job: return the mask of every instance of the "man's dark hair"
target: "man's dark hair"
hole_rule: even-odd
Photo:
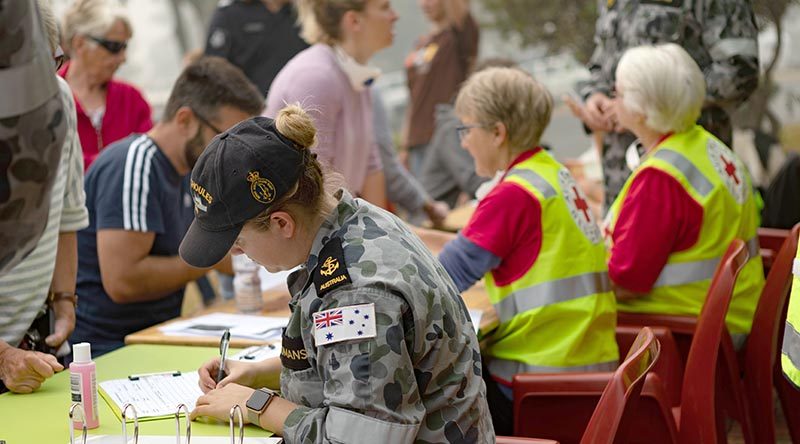
[[[172,120],[180,107],[188,106],[202,118],[211,119],[216,119],[218,109],[222,106],[229,106],[256,116],[262,112],[264,104],[263,96],[244,74],[241,70],[221,57],[205,56],[199,58],[186,67],[176,81],[173,87],[164,112],[163,121]]]

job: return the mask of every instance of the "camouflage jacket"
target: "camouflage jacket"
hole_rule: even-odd
[[[596,48],[588,64],[591,75],[590,81],[581,87],[581,95],[585,98],[595,92],[611,93],[614,88],[615,73],[617,65],[625,50],[640,45],[672,42],[683,46],[698,64],[704,74],[707,86],[706,106],[715,105],[726,109],[741,104],[757,87],[759,74],[757,36],[757,29],[750,0],[598,0],[599,17],[596,23],[595,36]]]
[[[302,406],[289,415],[284,425],[284,438],[287,443],[494,443],[494,433],[486,400],[478,342],[465,305],[447,274],[421,241],[396,217],[341,190],[339,205],[322,225],[314,241],[307,264],[289,277],[292,314],[283,338],[281,387],[283,397]],[[374,304],[375,337],[321,345],[315,342],[315,313],[361,304]]]
[[[0,100],[0,276],[14,267],[34,249],[47,223],[51,191],[56,177],[67,127],[56,78],[52,55],[41,25],[34,0],[0,0],[0,86],[2,93]]]

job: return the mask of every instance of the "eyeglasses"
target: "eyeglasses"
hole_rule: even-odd
[[[483,124],[476,124],[474,125],[464,125],[458,126],[457,125],[456,130],[460,143],[465,138],[471,129],[476,128],[484,128],[487,126]]]
[[[123,41],[117,41],[109,40],[102,38],[91,36],[86,36],[91,40],[101,46],[105,49],[112,54],[117,54],[126,49],[127,47],[127,42]]]
[[[204,117],[194,109],[190,107],[195,116],[200,122],[200,123],[209,128],[217,134],[220,134],[224,132],[210,122],[209,120]]]
[[[66,56],[63,51],[63,50],[59,44],[56,49],[55,53],[53,57],[55,67],[56,71],[60,70],[64,62],[65,62]]]

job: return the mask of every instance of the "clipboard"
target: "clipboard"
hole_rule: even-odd
[[[200,444],[283,444],[282,438],[245,438],[244,433],[244,424],[241,408],[236,404],[229,412],[229,424],[230,432],[228,437],[192,437],[189,416],[190,409],[184,404],[179,404],[172,415],[175,420],[176,432],[174,436],[158,435],[139,435],[139,419],[133,404],[125,404],[121,410],[122,431],[121,435],[101,435],[89,436],[86,425],[82,407],[80,403],[73,403],[69,410],[70,444],[171,444],[175,443]],[[82,425],[80,438],[76,440],[73,425],[78,417]],[[127,426],[129,417],[134,425],[133,434],[129,437]],[[185,433],[181,435],[181,415],[185,420]],[[80,412],[80,416],[75,415]]]
[[[109,406],[116,417],[121,420],[125,417],[123,413],[124,406],[128,404],[136,405],[138,413],[137,419],[143,421],[169,418],[173,416],[175,405],[185,405],[190,411],[194,409],[197,398],[203,394],[198,385],[199,376],[196,371],[192,372],[170,371],[166,372],[131,375],[125,378],[104,381],[99,384],[99,391],[101,396]]]

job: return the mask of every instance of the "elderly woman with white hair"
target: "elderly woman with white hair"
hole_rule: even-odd
[[[609,275],[614,284],[620,312],[651,313],[695,316],[699,314],[716,267],[731,241],[736,237],[747,241],[751,258],[739,275],[726,320],[729,330],[738,344],[742,344],[751,327],[753,314],[764,283],[764,278],[756,231],[759,222],[756,203],[749,174],[735,154],[718,139],[696,123],[701,111],[706,92],[703,74],[696,63],[683,48],[675,44],[631,48],[624,54],[617,68],[615,110],[621,126],[636,135],[646,154],[623,188],[608,214],[605,231],[610,248]]]
[[[71,60],[59,70],[59,74],[67,80],[75,97],[78,119],[78,129],[87,170],[104,147],[133,133],[144,133],[152,128],[151,108],[142,95],[134,86],[113,78],[118,68],[125,62],[127,45],[132,35],[131,23],[124,10],[113,0],[75,0],[64,16],[62,29],[65,48]]]

